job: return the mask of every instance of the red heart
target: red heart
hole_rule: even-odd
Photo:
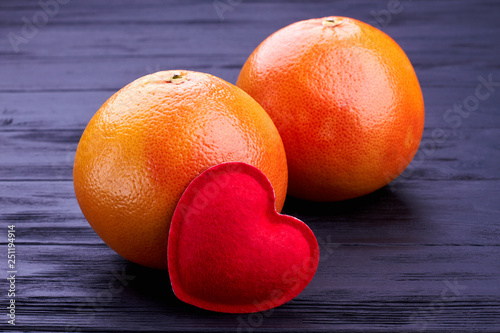
[[[317,241],[312,231],[301,221],[293,217],[276,213],[274,191],[268,179],[261,171],[247,164],[230,162],[218,165],[206,170],[189,185],[180,200],[175,211],[170,228],[168,248],[168,267],[173,290],[177,297],[185,302],[207,310],[232,313],[246,313],[262,311],[278,306],[296,297],[310,282],[318,266],[319,252]]]

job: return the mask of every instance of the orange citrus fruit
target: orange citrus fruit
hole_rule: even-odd
[[[404,52],[393,39],[376,28],[354,19],[343,17],[328,17],[297,22],[278,31],[262,42],[253,52],[244,65],[238,78],[237,85],[250,94],[269,114],[278,128],[284,143],[289,167],[289,194],[302,198],[320,201],[330,201],[354,198],[371,192],[387,184],[399,175],[411,161],[419,146],[424,126],[424,104],[421,89],[412,65]]]
[[[94,230],[109,246],[126,259],[149,267],[167,269],[167,246],[169,226],[178,201],[189,183],[198,175],[211,166],[232,161],[248,163],[258,168],[268,177],[274,188],[276,196],[276,207],[279,212],[284,204],[287,187],[287,165],[284,147],[276,127],[263,108],[241,89],[221,79],[208,74],[189,71],[164,71],[142,77],[124,87],[107,100],[89,122],[82,136],[77,149],[73,172],[76,197],[84,215]]]

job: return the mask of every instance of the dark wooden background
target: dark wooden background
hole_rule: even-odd
[[[44,14],[38,1],[0,0],[0,239],[2,276],[0,314],[2,330],[66,332],[211,331],[312,331],[389,332],[415,331],[438,332],[500,332],[500,87],[498,82],[481,101],[474,96],[482,78],[500,82],[500,1],[401,1],[398,7],[394,1],[263,1],[243,0],[189,1],[92,1],[60,0],[59,8]],[[349,16],[374,24],[392,36],[408,54],[420,79],[426,104],[424,143],[411,167],[391,185],[365,197],[344,202],[319,204],[289,198],[284,211],[306,221],[318,237],[322,254],[320,265],[313,282],[294,300],[269,312],[251,315],[220,314],[201,310],[178,301],[171,291],[166,273],[149,269],[127,262],[107,247],[90,228],[77,205],[72,186],[72,164],[79,137],[92,115],[111,94],[138,77],[163,69],[188,69],[211,73],[234,83],[247,56],[262,40],[276,30],[298,20],[331,15]],[[7,325],[7,228],[15,223],[17,235],[16,326]],[[458,113],[447,110],[466,102],[471,112]],[[22,39],[16,51],[8,40],[15,35]],[[26,27],[25,21],[39,24],[36,33]]]

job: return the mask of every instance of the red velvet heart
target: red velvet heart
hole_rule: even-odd
[[[301,221],[293,217],[276,213],[274,191],[268,179],[261,171],[247,164],[230,162],[218,165],[207,170],[195,179],[187,188],[178,204],[170,226],[168,250],[168,267],[173,290],[177,297],[185,302],[207,310],[232,313],[246,313],[262,311],[278,306],[294,298],[308,285],[317,269],[319,257],[319,248],[313,232]]]

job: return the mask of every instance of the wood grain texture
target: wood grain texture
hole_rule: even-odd
[[[269,312],[250,315],[219,314],[201,310],[180,302],[172,293],[167,273],[137,266],[119,257],[100,240],[85,220],[74,197],[71,171],[76,147],[85,126],[99,106],[117,90],[138,77],[158,70],[180,68],[209,72],[234,83],[247,56],[267,35],[297,20],[330,15],[350,16],[376,25],[375,14],[388,9],[390,1],[224,1],[230,8],[219,17],[212,1],[84,1],[70,0],[15,52],[7,37],[10,32],[22,34],[24,17],[30,20],[42,9],[36,0],[1,0],[0,11],[0,248],[7,254],[7,225],[16,224],[17,266],[16,327],[6,324],[7,283],[0,284],[1,331],[43,332],[258,332],[262,331],[317,332],[500,332],[500,85],[493,85],[488,95],[469,113],[450,113],[455,104],[471,102],[482,79],[500,82],[499,1],[400,1],[401,11],[379,26],[401,45],[414,65],[423,90],[426,107],[426,120],[423,143],[409,169],[391,185],[365,197],[338,203],[313,203],[288,197],[284,212],[305,220],[318,237],[321,253],[320,267],[313,281],[296,299]],[[3,282],[7,269],[5,258],[1,262]]]

